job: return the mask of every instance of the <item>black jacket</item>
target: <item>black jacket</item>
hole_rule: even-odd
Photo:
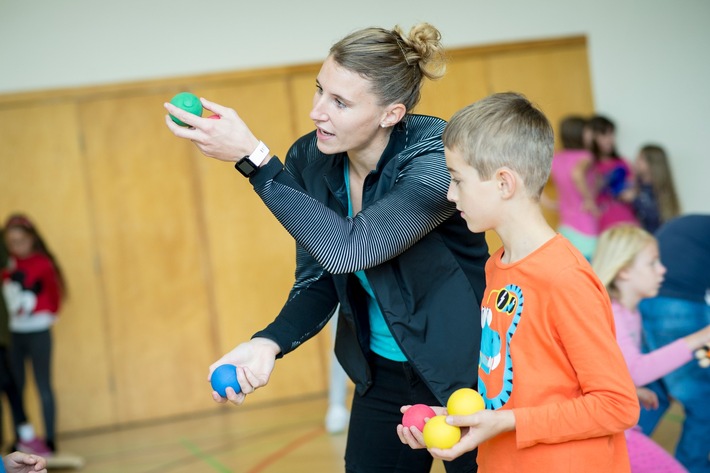
[[[390,330],[407,358],[443,405],[454,390],[460,387],[475,387],[481,331],[480,304],[485,284],[484,266],[489,254],[484,235],[471,233],[446,197],[450,176],[446,168],[441,135],[445,122],[433,117],[409,115],[394,131],[376,169],[367,178],[364,186],[362,211],[352,218],[347,217],[347,197],[343,170],[346,154],[326,155],[317,150],[315,132],[300,138],[288,151],[285,168],[275,157],[250,179],[255,190],[297,242],[296,282],[281,313],[268,327],[254,335],[271,339],[278,343],[283,356],[317,333],[327,322],[339,302],[340,310],[335,349],[339,361],[356,385],[357,392],[363,394],[371,384],[369,364],[369,319],[365,294],[353,272],[364,269]]]

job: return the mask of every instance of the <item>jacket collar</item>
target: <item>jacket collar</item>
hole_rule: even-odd
[[[344,167],[347,154],[343,152],[332,156],[329,161],[330,165],[325,169],[324,180],[331,193],[336,196],[341,203],[347,203],[346,187],[344,180]],[[391,133],[389,141],[378,162],[376,169],[369,174],[371,175],[379,175],[384,167],[402,151],[407,147],[407,117],[406,117],[396,125]]]

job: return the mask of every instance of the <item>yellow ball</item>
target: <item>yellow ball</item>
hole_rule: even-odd
[[[461,432],[459,427],[450,425],[445,422],[446,415],[439,415],[430,419],[425,425],[423,431],[423,437],[427,448],[433,448],[448,449],[455,445],[460,440]]]
[[[485,404],[481,395],[475,390],[468,388],[461,388],[452,393],[447,402],[447,410],[449,415],[470,415],[481,410],[485,409]]]

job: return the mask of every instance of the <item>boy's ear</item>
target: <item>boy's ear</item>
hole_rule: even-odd
[[[515,192],[517,184],[516,177],[512,170],[506,167],[503,167],[498,169],[495,173],[496,185],[500,195],[503,199],[507,199],[513,196]]]

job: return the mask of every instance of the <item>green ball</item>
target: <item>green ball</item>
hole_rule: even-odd
[[[197,96],[188,92],[181,92],[174,96],[170,101],[171,104],[195,115],[201,116],[203,111],[202,104]],[[190,126],[183,122],[171,114],[170,117],[175,123],[181,126]]]

